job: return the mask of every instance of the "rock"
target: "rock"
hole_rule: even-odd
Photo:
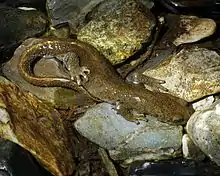
[[[215,165],[215,163],[207,161],[205,162],[201,162],[197,163],[191,160],[175,159],[172,160],[155,162],[146,162],[132,165],[130,168],[130,172],[129,175],[132,176],[209,176],[207,175],[213,176],[217,176],[220,174],[220,170],[218,166]]]
[[[0,175],[3,176],[31,176],[29,175],[36,176],[51,176],[51,174],[42,168],[37,165],[33,157],[25,150],[11,141],[5,140],[1,138],[0,141]]]
[[[104,162],[105,167],[109,174],[109,176],[119,176],[115,167],[115,166],[112,161],[109,157],[109,156],[106,151],[106,150],[100,147],[98,151],[101,159],[102,159],[103,164]]]
[[[45,15],[41,12],[34,10],[29,10],[27,11],[19,9],[7,7],[0,7],[0,32],[1,30],[0,37],[0,51],[1,55],[0,55],[3,60],[7,59],[6,56],[10,58],[12,52],[21,42],[30,37],[34,37],[34,36],[43,34],[46,29],[47,23],[47,21]]]
[[[220,156],[219,152],[220,146],[220,130],[219,132],[220,124],[220,101],[218,100],[211,106],[206,109],[200,111],[196,111],[190,118],[187,124],[186,129],[189,136],[196,145],[213,161],[218,165],[220,166]]]
[[[40,10],[44,10],[45,12],[45,8],[46,0],[7,0],[3,2],[8,6],[15,7],[32,7]]]
[[[0,136],[5,139],[7,139],[21,146],[27,150],[48,170],[53,174],[58,176],[67,175],[71,175],[75,167],[74,162],[72,156],[72,150],[63,121],[61,114],[50,106],[43,102],[37,99],[32,94],[25,92],[21,92],[19,88],[9,83],[1,76],[0,87],[0,100],[1,104],[0,109],[1,109],[0,114]]]
[[[50,37],[54,38],[58,38],[65,39],[70,38],[70,31],[68,27],[62,26],[64,27],[56,28],[58,29],[51,27],[50,26],[50,30],[46,33],[44,35],[45,37],[52,38]]]
[[[192,1],[188,0],[180,0],[182,1],[178,0],[167,0],[167,2],[172,4],[178,7],[203,7],[203,6],[205,7],[214,5],[215,1],[211,0],[196,0]]]
[[[87,110],[85,114],[74,123],[74,125],[77,131],[86,138],[104,148],[109,150],[111,158],[115,160],[126,160],[125,163],[128,163],[137,160],[158,160],[172,158],[180,155],[182,134],[182,126],[173,126],[163,123],[157,121],[151,117],[148,120],[148,122],[142,121],[138,124],[126,120],[114,110],[114,106],[106,103],[101,103]]]
[[[195,16],[180,16],[180,20],[178,25],[179,29],[176,33],[177,33],[177,37],[176,38],[173,42],[176,46],[186,43],[190,43],[198,41],[213,34],[214,33],[216,28],[216,24],[214,20],[205,18],[199,18]]]
[[[154,6],[154,2],[151,0],[140,0],[141,3],[143,3],[143,5],[149,9],[153,8]]]
[[[184,158],[189,159],[200,161],[204,159],[205,157],[204,153],[202,153],[202,152],[193,142],[186,133],[185,135],[184,133],[182,140],[182,149]]]
[[[34,86],[31,84],[25,81],[20,75],[17,68],[20,56],[21,56],[22,52],[26,50],[28,46],[30,46],[40,41],[42,39],[27,39],[24,43],[17,48],[12,59],[3,66],[3,72],[6,77],[13,82],[23,89],[31,92],[38,97],[51,103],[56,107],[59,108],[68,108],[73,107],[76,103],[80,105],[85,96],[80,94],[75,94],[77,93],[72,90],[58,87],[40,87]],[[37,63],[35,69],[35,73],[39,76],[66,76],[62,73],[61,73],[56,62],[52,59],[47,59]]]
[[[46,3],[47,10],[52,26],[56,26],[60,24],[67,23],[71,20],[74,19],[78,18],[77,16],[86,5],[89,4],[90,0],[64,0],[60,1],[54,0],[47,0]],[[97,3],[95,2],[99,2],[104,0],[93,0],[92,2]],[[91,7],[88,12],[86,14],[93,9]]]
[[[214,51],[203,48],[191,47],[193,48],[187,49],[188,48],[183,49],[175,55],[167,57],[167,59],[156,65],[151,69],[146,70],[143,74],[150,77],[166,81],[162,85],[169,90],[169,93],[186,100],[186,101],[191,102],[201,98],[208,95],[214,94],[220,92],[220,73],[218,68],[220,65],[220,56]]]
[[[139,1],[133,0],[124,0],[120,1],[114,0],[104,1],[97,7],[95,12],[91,15],[91,19],[86,25],[81,28],[77,34],[77,38],[88,43],[92,45],[102,53],[111,63],[116,64],[123,62],[141,48],[143,43],[149,42],[151,38],[151,33],[154,28],[155,24],[155,19],[153,15],[148,8],[145,8]]]
[[[195,102],[192,104],[194,110],[195,108],[196,112],[198,110],[202,110],[207,108],[212,105],[215,100],[214,96],[210,96],[206,97],[200,100]]]
[[[85,138],[81,135],[74,129],[73,133],[69,135],[72,136],[68,139],[72,140],[71,144],[72,143],[74,151],[74,157],[77,161],[77,168],[74,175],[77,176],[88,176],[86,175],[101,176],[108,175],[107,171],[103,162],[102,161],[98,149],[99,151],[99,146],[91,142],[87,139]],[[73,126],[71,121],[68,121],[67,124],[69,125],[69,129],[73,129]]]
[[[173,49],[182,44],[191,43],[198,41],[213,34],[214,33],[216,28],[216,24],[214,20],[206,18],[199,18],[195,16],[178,15],[174,14],[167,14],[165,17],[166,27],[166,31],[159,37],[161,37],[157,44],[156,49],[159,48],[159,50],[168,50],[172,47]]]

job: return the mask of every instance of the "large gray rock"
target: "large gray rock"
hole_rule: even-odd
[[[93,1],[87,0],[61,0],[63,1],[55,0],[47,0],[46,5],[48,14],[52,25],[55,26],[60,24],[67,23],[70,21],[74,21],[81,22],[81,20],[85,20],[84,19],[83,17],[80,21],[80,18],[82,16],[86,17],[87,13],[91,12],[93,8],[103,0],[91,0]]]
[[[172,158],[180,155],[181,151],[182,127],[180,126],[173,126],[163,123],[156,121],[153,117],[149,117],[147,122],[142,121],[138,124],[126,120],[114,110],[114,106],[106,103],[101,103],[87,110],[85,114],[74,123],[74,125],[78,132],[84,136],[91,141],[106,149],[108,149],[112,158],[116,160],[127,160],[126,162],[137,160],[156,160]]]
[[[212,160],[218,165],[220,166],[220,152],[219,154],[220,146],[220,101],[218,100],[210,107],[204,110],[198,111],[197,111],[192,115],[187,124],[186,129],[189,136],[196,145]]]

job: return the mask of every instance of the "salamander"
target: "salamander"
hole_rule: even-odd
[[[116,71],[110,62],[99,52],[92,46],[76,39],[67,40],[55,39],[41,39],[40,41],[28,47],[21,55],[18,67],[20,73],[25,80],[34,85],[39,86],[55,87],[54,86],[64,87],[80,91],[86,91],[89,95],[95,99],[117,105],[118,111],[120,113],[128,120],[135,120],[133,112],[137,112],[141,114],[148,115],[156,117],[160,121],[175,124],[182,124],[186,123],[193,111],[186,101],[165,93],[156,92],[145,89],[144,87],[140,85],[130,84],[124,81]],[[79,82],[68,78],[38,77],[33,73],[33,65],[39,57],[63,54],[67,53],[74,53],[78,56],[80,67],[83,67],[85,71],[83,77],[88,76],[88,80]],[[70,72],[71,68],[69,68]]]

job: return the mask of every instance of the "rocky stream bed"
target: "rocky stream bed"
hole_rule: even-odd
[[[210,176],[220,175],[220,70],[220,2],[208,0],[195,1],[179,0],[61,0],[0,0],[0,61],[1,65],[0,86],[0,176],[71,176]]]

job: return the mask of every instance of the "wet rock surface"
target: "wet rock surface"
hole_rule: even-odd
[[[159,37],[161,37],[155,47],[156,50],[161,50],[168,51],[171,49],[175,48],[180,45],[183,44],[196,42],[207,37],[212,35],[215,32],[216,28],[216,22],[213,20],[209,18],[201,18],[194,16],[184,15],[168,14],[163,17],[166,23],[164,27],[165,29],[164,33]]]
[[[195,103],[192,104],[193,108],[197,111],[198,110],[202,110],[207,108],[213,104],[216,100],[217,98],[213,96],[209,96],[207,97],[206,97],[200,100],[195,102]]]
[[[46,6],[47,8],[48,15],[49,15],[52,26],[57,26],[68,23],[69,24],[70,24],[73,29],[71,30],[75,31],[79,28],[86,23],[86,19],[88,14],[92,12],[95,7],[105,0],[77,0],[73,1],[69,0],[60,1],[52,0],[47,0]]]
[[[54,26],[66,23],[72,19],[72,18],[76,18],[76,17],[83,7],[89,3],[89,0],[78,0],[74,1],[70,0],[59,1],[53,0],[47,0],[46,3],[47,11],[50,18],[51,24]]]
[[[36,36],[42,34],[45,32],[47,23],[46,16],[41,12],[35,10],[31,10],[27,11],[9,7],[1,7],[0,5],[0,32],[1,30],[0,37],[0,50],[1,54],[0,56],[1,60],[6,60],[6,55],[9,59],[11,55],[11,54],[16,47],[18,47],[21,42],[30,37]]]
[[[175,32],[177,33],[177,37],[176,38],[173,42],[176,46],[186,43],[190,43],[198,41],[213,34],[214,33],[216,28],[216,24],[214,20],[211,19],[199,18],[195,16],[180,16],[179,27],[179,31]],[[182,31],[184,32],[181,32]]]

